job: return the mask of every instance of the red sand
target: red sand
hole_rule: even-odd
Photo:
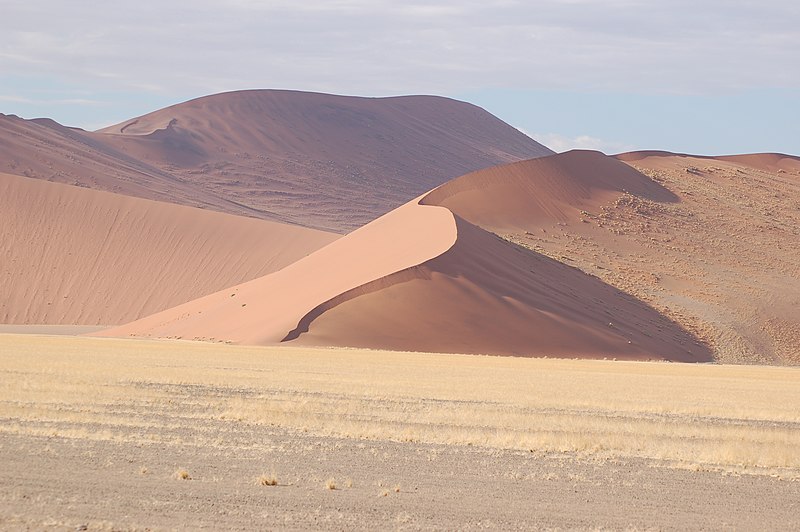
[[[118,324],[142,317],[229,286],[273,272],[336,239],[337,235],[299,227],[162,203],[0,173],[0,294],[0,323],[23,324]]]
[[[646,305],[576,269],[510,243],[463,219],[461,214],[492,225],[514,225],[559,217],[567,209],[580,209],[589,202],[602,202],[623,190],[672,201],[672,194],[622,163],[595,152],[574,152],[464,176],[414,201],[275,274],[236,287],[101,334],[110,335],[180,336],[250,344],[267,344],[282,340],[305,344],[531,356],[613,357],[635,359],[710,360],[710,351],[694,342],[693,337]]]
[[[175,105],[94,133],[63,127],[50,120],[26,120],[0,115],[0,171],[178,204],[209,207],[219,211],[346,233],[359,227],[436,186],[469,171],[553,153],[489,113],[473,105],[441,97],[421,96],[365,98],[290,91],[254,90],[218,94]]]

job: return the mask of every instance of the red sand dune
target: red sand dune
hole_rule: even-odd
[[[99,131],[104,141],[140,159],[174,173],[219,195],[262,212],[262,217],[342,232],[361,226],[429,189],[468,171],[553,153],[549,150],[475,105],[444,98],[429,96],[366,98],[280,90],[247,90],[213,95],[172,106]]]
[[[254,90],[212,95],[175,105],[97,132],[64,127],[48,119],[26,120],[0,114],[0,171],[186,205],[212,208],[218,211],[344,232],[355,229],[427,190],[465,172],[512,161],[549,154],[553,152],[482,109],[467,103],[434,96],[411,96],[387,98],[361,98],[292,91]]]
[[[777,153],[762,153],[716,156],[702,156],[687,154],[680,154],[663,151],[648,150],[624,153],[613,156],[625,162],[633,162],[660,157],[669,159],[682,158],[705,160],[715,160],[729,162],[759,170],[771,172],[800,172],[800,157]]]
[[[184,205],[211,208],[220,211],[255,216],[259,212],[245,208],[194,185],[181,180],[171,173],[134,158],[98,140],[98,136],[79,129],[64,127],[49,119],[25,120],[17,117],[0,114],[0,172],[28,177],[155,200],[162,200]]]
[[[503,213],[502,223],[518,223],[526,215],[532,220],[558,216],[566,208],[581,208],[584,201],[598,201],[625,187],[642,194],[672,198],[669,193],[621,163],[597,153],[575,152],[508,166],[508,184],[502,180],[502,169],[493,169],[460,178],[404,206],[277,273],[99,334],[184,337],[257,344],[285,341],[303,344],[532,356],[547,355],[643,359],[710,360],[710,351],[696,343],[693,337],[643,303],[578,270],[508,242],[463,219],[458,212],[487,220],[492,212]],[[581,177],[608,166],[624,172],[619,182],[600,171],[596,181],[583,181]],[[577,207],[569,207],[570,194],[583,189]],[[519,200],[522,193],[529,194],[529,210]],[[534,183],[550,183],[551,187],[529,187],[526,178]]]
[[[477,106],[433,95],[384,98],[349,97],[291,91],[253,90],[212,95],[175,105],[94,133],[61,126],[50,120],[25,120],[0,114],[0,171],[186,205],[207,207],[224,212],[343,232],[353,230],[434,187],[463,173],[503,163],[549,154],[553,152]]]
[[[800,214],[797,201],[800,196],[800,158],[781,154],[756,154],[714,157],[704,157],[664,152],[635,152],[615,156],[651,176],[679,196],[680,203],[673,205],[650,205],[629,201],[614,206],[595,220],[597,229],[590,234],[584,230],[580,242],[593,242],[591,263],[603,264],[604,270],[594,269],[603,279],[640,297],[647,297],[652,304],[699,334],[714,349],[717,360],[738,363],[800,363],[800,314],[797,309],[800,298]],[[573,244],[551,238],[550,242],[528,241],[552,252],[565,252],[576,259],[576,265],[591,271],[592,266]],[[603,236],[613,230],[614,238]]]
[[[416,200],[399,208],[274,274],[257,279],[115,329],[107,333],[114,335],[140,334],[224,340],[250,344],[280,343],[297,325],[301,317],[319,304],[370,281],[381,278],[398,270],[414,266],[446,251],[455,242],[456,230],[453,218],[446,209],[420,206]]]
[[[0,294],[0,323],[23,324],[116,324],[130,321],[232,285],[273,272],[336,239],[337,235],[309,229],[146,200],[0,173]]]
[[[541,225],[551,225],[578,219],[582,210],[594,210],[626,193],[656,201],[677,202],[677,196],[629,166],[595,151],[574,150],[555,157],[545,157],[487,169],[459,177],[435,189],[424,198],[423,203],[444,206],[468,221],[494,232],[528,230]]]

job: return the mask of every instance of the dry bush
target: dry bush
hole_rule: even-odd
[[[192,478],[187,470],[183,469],[177,469],[173,474],[173,478],[181,480],[191,480]]]
[[[257,478],[257,483],[263,486],[278,486],[278,481],[277,477],[274,472],[269,474],[263,474]]]
[[[334,478],[329,478],[325,483],[325,488],[329,490],[335,490],[337,489],[336,482]]]

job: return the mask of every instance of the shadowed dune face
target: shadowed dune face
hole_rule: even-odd
[[[456,241],[456,228],[452,215],[444,208],[418,205],[416,201],[412,201],[278,272],[211,295],[99,334],[117,336],[131,335],[181,337],[187,339],[209,339],[248,344],[269,344],[281,342],[303,317],[320,304],[357,287],[395,272],[421,263],[444,252]]]
[[[80,324],[87,325],[124,323],[196,298],[214,291],[274,272],[336,239],[337,235],[304,228],[162,203],[0,173],[0,323],[23,324]]]
[[[207,185],[211,192],[263,213],[262,217],[342,232],[357,228],[426,191],[465,172],[522,159],[549,154],[553,152],[476,106],[446,98],[427,96],[380,98],[359,98],[290,91],[258,90],[220,94],[189,101],[99,131],[102,141],[194,183]]]
[[[465,184],[468,180],[455,180],[457,193],[447,193],[446,186],[409,203],[280,272],[101,334],[171,336],[260,344],[284,341],[310,345],[378,347],[408,350],[530,356],[565,356],[710,361],[711,353],[680,327],[641,302],[576,269],[505,241],[434,203],[453,201],[470,213],[492,213]],[[566,170],[550,178],[546,169],[590,164],[602,169],[608,158],[596,152],[553,156],[557,161],[532,174],[556,187],[530,188],[547,215],[566,209],[569,196],[580,187],[585,201],[595,201],[624,186],[650,196],[674,201],[674,196],[616,160],[609,164],[623,170],[621,185],[604,173],[597,185],[565,181]],[[507,183],[493,169],[488,177],[473,175],[498,214],[510,213],[517,224],[525,214],[534,221],[543,219],[538,209],[504,210],[505,201],[521,196],[517,187],[526,185],[525,174],[514,164]],[[458,194],[465,189],[470,193],[466,201]],[[559,201],[556,211],[548,208]]]
[[[345,233],[363,225],[436,186],[468,171],[549,154],[553,152],[479,107],[463,102],[432,96],[365,98],[276,90],[249,90],[213,95],[172,106],[93,133],[64,127],[50,120],[26,120],[0,114],[0,171],[141,197]]]
[[[297,329],[286,338],[307,345],[341,345],[402,350],[526,356],[553,356],[632,359],[662,359],[691,362],[712,360],[711,352],[683,329],[642,302],[576,269],[534,252],[521,248],[456,217],[459,238],[451,249],[423,264],[368,283],[325,303],[304,317]]]
[[[102,137],[85,131],[62,126],[51,120],[27,120],[0,114],[0,172],[34,178],[147,199],[166,201],[187,206],[209,208],[219,211],[258,217],[259,212],[237,204],[216,194],[212,191],[180,179],[172,172],[159,168],[126,152],[102,142]]]

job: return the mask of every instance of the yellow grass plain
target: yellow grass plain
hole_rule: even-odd
[[[180,341],[67,337],[2,334],[0,342],[0,433],[96,440],[180,443],[180,424],[202,425],[205,420],[271,425],[321,436],[478,446],[539,452],[564,452],[597,457],[633,457],[651,459],[673,466],[726,469],[800,477],[800,368],[466,356],[362,350],[283,347],[250,347]],[[209,431],[203,436],[209,445],[224,445],[224,435]]]

